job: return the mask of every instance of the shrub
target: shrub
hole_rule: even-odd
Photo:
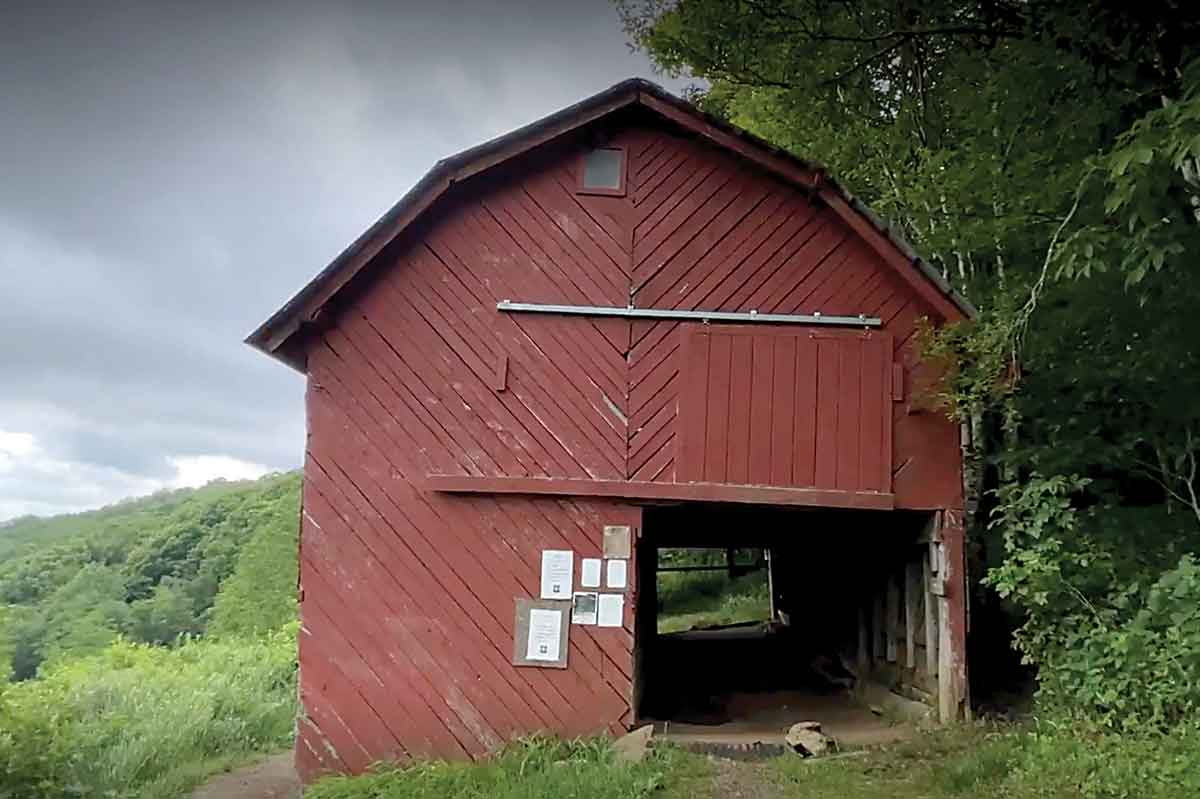
[[[1015,639],[1026,660],[1038,666],[1042,709],[1057,715],[1086,720],[1121,732],[1166,731],[1183,722],[1195,723],[1200,706],[1200,567],[1193,555],[1152,542],[1152,532],[1112,525],[1115,514],[1107,509],[1077,510],[1073,498],[1088,485],[1086,481],[1060,477],[1046,479],[1037,476],[1001,491],[996,523],[1004,535],[1005,562],[989,574],[986,580],[1019,607],[1027,619]]]
[[[174,796],[189,786],[172,783],[171,773],[207,760],[280,749],[290,741],[295,711],[295,627],[252,641],[191,641],[171,650],[121,641],[97,655],[58,665],[40,679],[0,688],[0,796],[10,799],[56,799],[60,797],[119,797],[141,795],[145,786],[154,785],[151,795]]]

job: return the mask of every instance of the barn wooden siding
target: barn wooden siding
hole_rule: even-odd
[[[688,481],[802,487],[855,491],[890,492],[891,484],[892,341],[889,333],[808,328],[692,325],[681,329],[680,380],[683,387],[678,404],[679,479]]]
[[[456,188],[379,257],[371,273],[308,340],[308,438],[301,551],[301,693],[306,714],[299,731],[298,762],[306,777],[326,769],[359,771],[374,760],[423,756],[477,757],[512,738],[541,728],[572,734],[620,729],[632,719],[633,603],[627,601],[625,629],[572,628],[567,671],[511,666],[513,597],[536,595],[540,549],[572,548],[578,557],[598,555],[603,524],[638,524],[640,510],[619,500],[447,495],[429,488],[428,474],[669,482],[697,478],[679,415],[686,383],[681,348],[687,323],[498,313],[497,301],[791,313],[864,314],[884,320],[867,353],[834,340],[840,354],[876,365],[851,377],[856,389],[817,396],[819,436],[829,434],[823,403],[846,404],[847,414],[883,404],[882,417],[854,430],[834,424],[832,441],[853,444],[855,469],[834,463],[832,477],[797,479],[793,464],[783,485],[849,485],[869,491],[892,490],[898,507],[960,508],[957,429],[935,413],[912,412],[913,333],[929,308],[833,212],[733,155],[641,117],[625,116],[609,141],[628,153],[627,195],[619,197],[577,193],[581,137],[542,148]],[[763,433],[748,428],[726,441],[725,462],[734,448],[758,449]],[[713,479],[751,482],[750,465],[727,470]],[[755,384],[755,366],[738,360],[728,367]],[[892,455],[869,448],[877,436]]]

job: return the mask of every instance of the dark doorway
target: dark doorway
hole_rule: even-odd
[[[860,692],[866,679],[890,679],[860,664],[864,613],[871,614],[882,587],[918,550],[921,531],[930,516],[914,513],[691,503],[646,509],[638,559],[641,564],[638,633],[638,709],[640,717],[669,728],[783,735],[790,723],[808,719],[868,729],[875,736],[886,726],[862,706]],[[893,656],[900,676],[905,658]],[[886,661],[886,646],[879,645],[880,659]]]

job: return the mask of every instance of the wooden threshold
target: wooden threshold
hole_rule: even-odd
[[[551,496],[600,497],[635,500],[727,502],[734,503],[882,510],[894,510],[894,495],[890,493],[868,492],[828,489],[735,485],[715,483],[665,483],[634,481],[522,477],[499,477],[452,475],[428,475],[426,485],[434,491],[457,494],[517,494]]]

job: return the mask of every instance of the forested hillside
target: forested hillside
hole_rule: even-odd
[[[121,636],[133,642],[170,646],[183,636],[264,631],[277,628],[294,616],[294,601],[299,475],[290,473],[247,483],[214,483],[200,489],[176,491],[125,502],[98,511],[43,519],[22,519],[0,529],[0,670],[15,680],[31,679],[47,663],[98,652]]]
[[[0,796],[16,799],[93,796],[177,797],[215,768],[288,745],[295,717],[296,571],[300,476],[295,473],[236,483],[224,482],[127,501],[98,511],[43,519],[20,519],[0,529],[0,669],[8,674],[7,685],[0,681]]]

